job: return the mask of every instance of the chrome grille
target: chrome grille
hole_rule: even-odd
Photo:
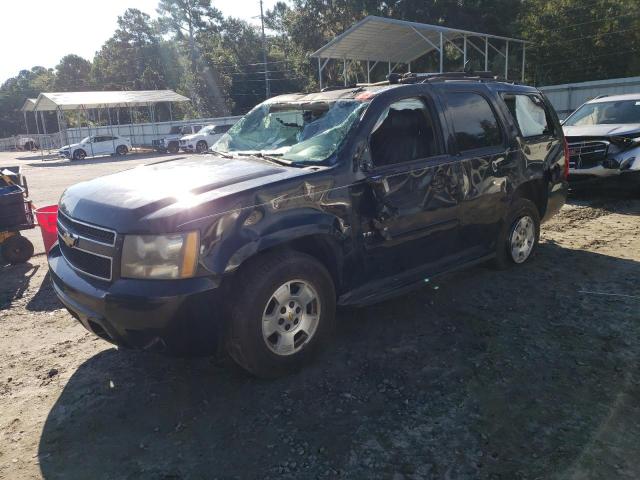
[[[598,140],[593,140],[589,141],[578,141],[574,142],[570,141],[568,144],[569,150],[569,167],[573,169],[590,168],[598,165],[605,160],[608,152],[609,142]]]
[[[102,243],[111,246],[115,245],[115,239],[116,235],[114,231],[91,225],[86,223],[73,220],[60,212],[58,213],[58,224],[62,226],[65,230],[72,231],[76,234],[87,239]]]
[[[61,253],[69,265],[74,269],[91,277],[107,281],[111,281],[113,277],[113,265],[116,252],[115,245],[117,235],[115,231],[110,230],[73,219],[59,211],[58,220],[58,237]]]

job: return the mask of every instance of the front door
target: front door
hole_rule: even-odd
[[[458,166],[444,151],[440,124],[429,97],[411,97],[390,104],[373,128],[369,144],[372,166],[368,174],[366,194],[370,200],[370,210],[362,216],[364,224],[366,269],[371,280],[419,270],[427,264],[446,263],[457,249],[457,224]]]

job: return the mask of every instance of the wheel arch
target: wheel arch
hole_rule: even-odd
[[[344,236],[333,223],[329,224],[315,223],[314,224],[300,225],[261,236],[257,239],[243,245],[228,256],[226,261],[219,258],[210,265],[215,273],[228,274],[234,274],[260,255],[280,251],[295,251],[309,255],[319,261],[328,271],[334,283],[337,293],[342,285],[344,257],[343,246]],[[208,257],[216,257],[220,252],[212,251]]]
[[[548,192],[548,180],[545,178],[534,178],[536,179],[531,179],[519,185],[515,191],[513,197],[514,200],[518,198],[523,198],[528,200],[535,204],[541,219],[543,218],[547,210]]]

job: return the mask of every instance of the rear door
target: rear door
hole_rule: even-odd
[[[503,120],[495,107],[497,96],[483,86],[474,88],[464,85],[442,85],[438,88],[447,107],[447,116],[453,136],[453,146],[461,167],[460,204],[459,202],[460,239],[463,256],[470,260],[486,254],[493,249],[503,218],[506,213],[509,183],[511,169],[516,168],[515,153],[510,150]]]
[[[560,142],[559,137],[549,113],[541,96],[533,93],[502,93],[501,95],[515,123],[519,140],[521,152],[525,159],[525,164],[529,168],[543,167],[548,155],[552,148]]]
[[[369,145],[373,167],[368,174],[367,183],[372,202],[371,211],[361,217],[370,225],[363,225],[363,230],[371,229],[365,243],[365,250],[368,257],[367,270],[371,278],[383,278],[417,269],[425,265],[439,262],[445,264],[457,250],[457,195],[458,191],[456,166],[445,151],[440,120],[433,97],[424,95],[404,98],[391,101],[378,120],[371,133]]]

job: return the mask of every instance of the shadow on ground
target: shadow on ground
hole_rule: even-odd
[[[31,281],[41,267],[30,263],[26,263],[15,265],[1,264],[4,262],[0,256],[0,310],[8,308],[12,302],[22,298],[29,286]]]
[[[129,479],[243,478],[359,478],[428,479],[639,478],[640,470],[637,447],[640,441],[639,306],[640,263],[582,251],[564,249],[552,243],[544,243],[532,263],[501,273],[482,267],[448,276],[413,294],[366,309],[340,312],[335,340],[315,363],[301,373],[270,382],[253,379],[234,368],[218,366],[208,359],[178,360],[138,352],[107,350],[89,359],[73,374],[47,418],[38,449],[43,478],[125,478]],[[580,293],[585,288],[598,293],[625,292],[630,298]],[[572,284],[566,283],[566,269],[572,269]]]

